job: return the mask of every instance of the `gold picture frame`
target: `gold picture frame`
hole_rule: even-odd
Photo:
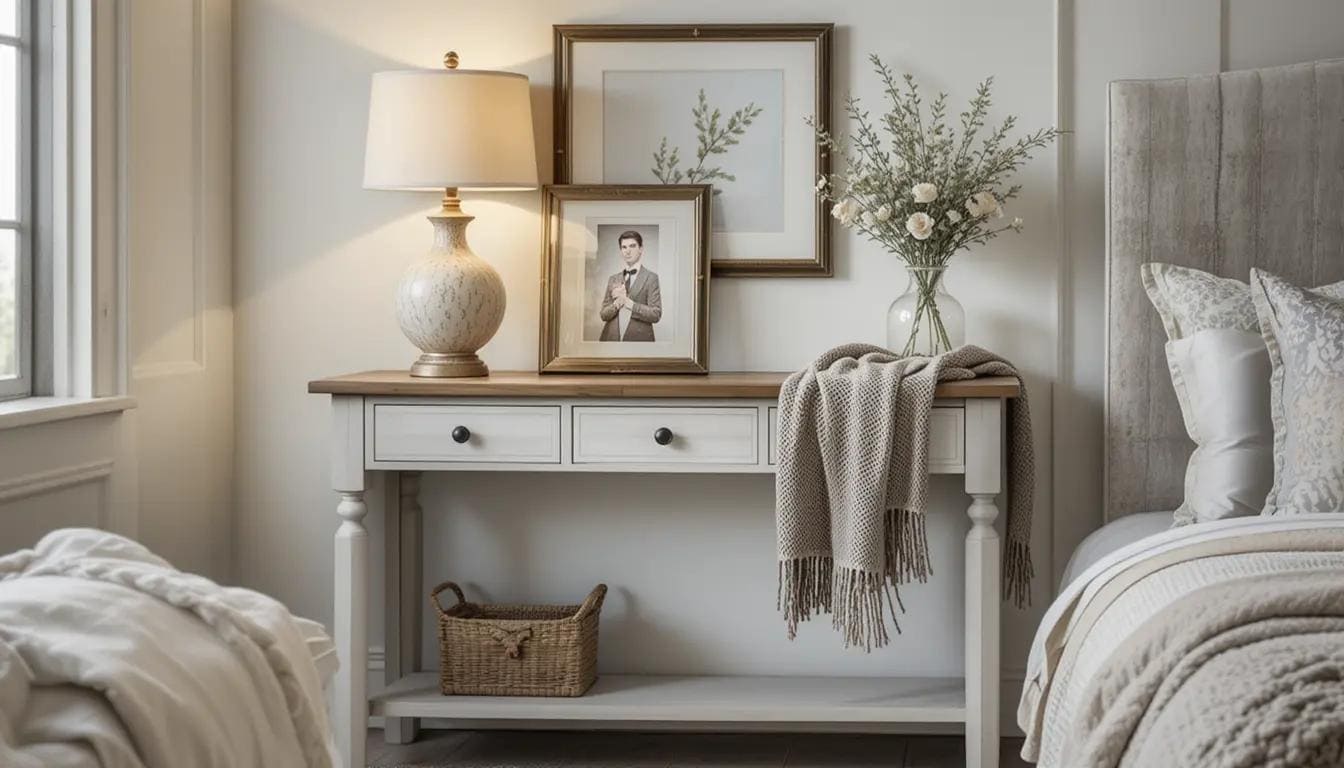
[[[710,184],[693,185],[550,185],[543,188],[543,254],[540,304],[539,367],[540,373],[708,373],[710,260],[709,209],[713,195]],[[640,312],[649,306],[636,302],[658,296],[657,317]],[[624,312],[611,310],[617,293],[631,299]],[[639,259],[631,264],[637,240]],[[620,277],[631,266],[634,277]]]
[[[588,178],[575,174],[575,136],[600,137],[604,143],[612,138],[601,130],[574,130],[573,123],[576,45],[595,43],[762,43],[810,43],[814,58],[807,69],[813,79],[811,103],[803,105],[819,130],[830,130],[830,92],[833,23],[786,23],[782,24],[583,24],[554,26],[554,179],[557,184],[607,181],[607,173],[592,174],[603,178]],[[796,132],[786,148],[781,141],[781,200],[799,201],[788,206],[789,213],[781,213],[787,220],[806,210],[815,222],[808,238],[801,232],[787,232],[794,224],[786,224],[781,236],[756,235],[749,229],[737,235],[749,241],[741,243],[743,251],[771,251],[783,243],[811,242],[811,250],[800,257],[741,258],[733,255],[733,248],[723,239],[716,244],[717,259],[711,264],[715,277],[830,277],[833,273],[828,206],[811,191],[816,179],[830,173],[830,155],[814,138],[800,116],[793,116],[782,130]],[[812,160],[805,174],[796,156],[804,152]],[[633,177],[616,181],[637,181]],[[712,241],[721,233],[712,233]]]

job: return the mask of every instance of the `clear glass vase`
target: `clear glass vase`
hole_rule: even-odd
[[[946,267],[907,267],[908,283],[905,292],[890,305],[887,316],[887,344],[889,349],[904,355],[935,356],[960,346],[965,342],[965,313],[961,304],[945,290],[943,280]]]

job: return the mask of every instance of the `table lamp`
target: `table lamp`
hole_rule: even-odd
[[[458,55],[451,51],[444,57],[445,69],[378,72],[372,76],[364,174],[365,189],[443,191],[441,210],[427,218],[433,226],[433,244],[429,252],[409,265],[399,285],[395,310],[403,333],[423,353],[410,369],[411,376],[452,378],[488,375],[488,368],[476,353],[498,330],[506,307],[505,287],[498,273],[468,247],[465,232],[473,217],[461,211],[459,190],[529,190],[538,186],[528,78],[514,73],[457,69]]]

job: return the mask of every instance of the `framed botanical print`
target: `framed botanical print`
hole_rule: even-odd
[[[831,270],[828,216],[814,192],[815,180],[829,171],[828,157],[808,120],[828,129],[832,24],[748,24],[740,25],[561,25],[555,26],[555,178],[558,184],[656,184],[707,183],[713,186],[711,226],[715,276],[830,276]]]
[[[541,296],[540,371],[544,373],[707,373],[708,364],[709,211],[713,192],[709,185],[558,185],[545,187],[543,209],[545,250]]]

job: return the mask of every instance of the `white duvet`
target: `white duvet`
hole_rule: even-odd
[[[318,671],[298,621],[278,602],[249,590],[221,587],[204,578],[182,573],[134,542],[99,530],[69,529],[49,534],[34,548],[0,558],[0,766],[7,768],[157,768],[328,767],[336,765]]]

